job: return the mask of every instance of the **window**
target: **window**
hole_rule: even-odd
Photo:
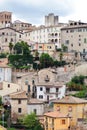
[[[8,88],[10,88],[10,84],[8,84]]]
[[[43,95],[39,95],[39,99],[43,99]]]
[[[11,38],[11,42],[13,42],[13,38]]]
[[[68,30],[66,30],[66,33],[68,33]]]
[[[72,112],[72,106],[69,106],[68,111],[71,112]]]
[[[87,42],[85,37],[84,39],[84,43],[86,43]]]
[[[21,113],[22,111],[22,109],[20,108],[18,108],[18,113]]]
[[[37,110],[35,109],[34,108],[34,113],[37,114]]]
[[[66,39],[65,44],[69,44],[69,40],[67,40]]]
[[[57,111],[60,111],[60,106],[57,106]]]
[[[5,38],[5,42],[7,42],[7,38]]]
[[[50,92],[50,88],[46,88],[46,93],[49,93]]]
[[[73,44],[70,45],[73,47]]]
[[[42,89],[44,88],[40,87],[40,91],[44,90]]]
[[[19,99],[18,102],[18,104],[21,104],[21,99]]]
[[[63,124],[65,124],[65,120],[63,118],[62,123]]]
[[[39,46],[39,48],[42,48],[42,46]]]
[[[2,35],[5,35],[4,31],[3,33],[2,31]]]
[[[21,35],[19,35],[19,38],[21,38]]]
[[[59,88],[56,88],[56,92],[58,92]]]

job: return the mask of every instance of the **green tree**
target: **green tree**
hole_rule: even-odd
[[[38,118],[37,118],[35,113],[32,113],[24,117],[23,123],[26,127],[27,128],[31,130],[40,130],[36,128],[42,127],[41,126],[41,124],[39,122]]]
[[[10,42],[9,45],[10,55],[12,53],[13,45],[14,47],[13,43]]]
[[[68,47],[63,44],[62,43],[62,48],[63,52],[67,52],[68,51]]]
[[[51,56],[50,58],[50,55],[46,53],[42,53],[40,57],[40,62],[41,68],[47,68],[53,66],[53,60]]]
[[[61,61],[63,60],[63,52],[60,52],[59,55],[60,62]]]

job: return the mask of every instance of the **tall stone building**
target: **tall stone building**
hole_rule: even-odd
[[[11,12],[3,11],[4,12],[0,12],[0,28],[7,27],[5,26],[10,26],[10,25],[12,22],[12,13]]]
[[[58,25],[58,16],[54,16],[54,15],[55,14],[51,13],[49,14],[47,15],[49,16],[45,16],[45,26],[49,26]]]

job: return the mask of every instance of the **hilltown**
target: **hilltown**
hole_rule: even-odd
[[[26,123],[21,125],[20,120],[24,121],[23,120],[24,116],[32,115],[30,114],[34,113],[35,114],[41,126],[41,129],[48,130],[87,130],[87,62],[86,64],[87,58],[87,24],[80,21],[69,21],[69,23],[59,23],[59,17],[54,15],[53,13],[48,14],[48,16],[45,16],[45,25],[41,25],[38,27],[29,23],[22,22],[17,20],[12,23],[12,13],[7,11],[2,11],[4,12],[0,12],[0,55],[6,55],[6,57],[1,56],[0,61],[0,94],[1,98],[0,105],[0,117],[1,123],[0,130],[6,130],[11,127],[22,130],[26,130]],[[33,67],[33,64],[27,64],[28,67],[21,66],[23,67],[18,68],[18,63],[19,61],[15,63],[16,67],[12,66],[10,61],[8,57],[13,55],[17,55],[17,50],[13,47],[18,43],[26,43],[33,57],[35,64],[36,68]],[[40,68],[41,63],[40,58],[42,54],[47,54],[53,59],[60,62],[65,61],[65,64],[61,65],[48,65],[48,59],[43,59],[44,66]],[[18,55],[23,56],[23,51]],[[85,91],[82,97],[80,93]],[[17,126],[19,120],[20,126]],[[24,62],[22,60],[20,63]],[[28,58],[26,54],[27,59]]]

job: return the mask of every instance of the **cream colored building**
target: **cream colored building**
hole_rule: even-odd
[[[0,96],[2,96],[3,100],[6,99],[7,99],[8,101],[9,97],[10,94],[18,91],[21,90],[21,87],[17,84],[3,81],[3,82],[0,83]]]
[[[10,95],[11,111],[11,115],[13,119],[13,115],[16,114],[20,116],[20,115],[24,115],[27,114],[27,96],[25,91],[21,91],[14,93]]]
[[[80,21],[76,22],[74,21],[70,21],[68,25],[68,26],[65,27],[61,29],[61,43],[68,47],[68,51],[81,52],[83,54],[87,52],[87,23],[83,23]]]
[[[1,28],[0,31],[0,52],[9,52],[9,44],[10,42],[13,43],[14,46],[15,44],[16,43],[23,40],[23,33],[19,32],[14,29],[9,27],[4,27],[6,28]]]
[[[53,43],[36,43],[31,45],[31,50],[33,53],[33,55],[35,51],[38,51],[40,53],[38,54],[47,53],[50,55],[53,55],[55,51],[55,44]]]
[[[45,43],[43,44],[48,43],[53,43],[56,47],[60,48],[61,46],[61,28],[64,27],[64,24],[60,24],[60,22],[58,25],[50,26],[49,27],[41,26],[36,28],[31,31],[25,33],[25,38],[29,40],[29,42],[30,40],[32,45],[32,42],[41,43]]]
[[[13,21],[15,22],[11,24],[11,26],[12,28],[17,30],[18,31],[29,30],[32,25],[32,24],[19,21],[20,20],[15,20],[17,21]]]

